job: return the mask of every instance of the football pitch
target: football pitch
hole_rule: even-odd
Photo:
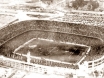
[[[28,54],[26,53],[30,52],[31,56],[35,56],[47,59],[56,60],[66,62],[75,63],[81,59],[81,55],[83,51],[84,52],[86,49],[86,48],[81,46],[70,44],[63,43],[61,42],[57,42],[50,40],[44,39],[40,39],[36,38],[38,39],[34,38],[36,39],[32,39],[25,43],[19,47],[18,46],[18,51],[17,49],[16,53]]]

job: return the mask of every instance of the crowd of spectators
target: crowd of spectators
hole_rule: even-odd
[[[80,10],[79,12],[75,12],[75,15],[74,13],[70,14],[66,14],[63,18],[62,21],[73,23],[77,23],[86,25],[90,25],[91,27],[91,25],[96,26],[98,26],[102,27],[104,23],[103,20],[104,22],[104,14],[102,14],[94,13],[96,14],[92,13],[86,13],[88,12],[85,13],[81,12],[80,14]],[[78,14],[77,15],[77,13],[78,13]]]
[[[67,68],[74,69],[78,69],[78,66],[70,63],[59,62],[55,61],[50,61],[45,59],[39,58],[35,58],[34,56],[34,58],[30,56],[31,58],[31,63],[34,64],[44,65],[44,66],[57,67]],[[16,54],[11,54],[13,53],[9,54],[5,57],[11,58],[17,60],[19,60],[27,62],[27,57],[21,54],[20,55]]]
[[[87,28],[83,28],[86,26],[79,25],[81,24],[66,23],[51,21],[47,21],[33,20],[31,21],[25,21],[18,23],[13,24],[6,27],[0,30],[1,33],[0,34],[1,37],[0,42],[1,44],[6,41],[9,40],[14,37],[19,35],[20,34],[25,32],[28,31],[33,30],[44,31],[46,32],[41,32],[43,33],[47,33],[46,31],[54,33],[55,31],[56,33],[54,35],[56,40],[58,39],[56,38],[60,39],[62,38],[57,38],[60,37],[64,34],[65,38],[63,36],[62,40],[67,41],[69,40],[69,42],[71,38],[73,43],[73,41],[74,40],[77,40],[75,41],[74,42],[78,43],[78,42],[82,44],[83,43],[88,44],[92,42],[93,44],[92,40],[88,40],[90,39],[94,39],[93,38],[89,38],[92,37],[94,37],[98,39],[98,40],[93,42],[97,42],[98,41],[99,44],[100,40],[99,38],[102,38],[102,35],[97,33],[102,32],[103,35],[103,32],[99,30],[102,28],[92,27],[91,28],[88,26],[85,27]],[[41,34],[41,36],[47,38],[47,34],[46,36]],[[89,43],[86,43],[86,39],[88,42]],[[86,37],[88,36],[90,37],[88,38]],[[81,42],[78,41],[82,40],[81,41]],[[72,34],[67,34],[70,33]],[[78,38],[77,36],[78,34]],[[49,36],[48,37],[49,39]],[[76,39],[75,38],[76,36]]]
[[[5,68],[0,68],[0,69],[2,72],[0,75],[0,77],[5,78],[16,78],[21,77],[21,78],[25,76],[27,72],[27,69],[30,71],[34,72],[43,73],[41,74],[46,74],[49,72],[47,71],[43,68],[39,67],[39,69],[37,66],[37,68],[33,66],[35,65],[31,66],[33,65],[23,64],[24,63],[19,64],[18,62],[16,63],[12,61],[5,61],[7,60],[4,61],[0,60],[0,64],[2,62],[5,64],[7,64],[7,66],[12,67],[16,67],[17,69],[13,70],[15,69],[9,69],[11,68],[7,69],[9,68],[3,69]],[[103,69],[104,71],[103,67],[101,70],[94,69],[92,72],[88,73],[89,77],[96,78],[96,77],[103,78],[104,76],[104,74]],[[75,73],[68,74],[70,73],[67,73],[63,74],[67,77],[65,78],[71,78],[72,77],[73,78],[74,74]],[[20,71],[22,70],[16,70],[19,69],[21,69],[19,68],[24,69],[25,67],[26,71],[26,72]],[[37,63],[38,64],[40,63],[38,62],[42,62],[38,60]],[[62,76],[61,72],[60,73]],[[44,73],[43,71],[44,69]],[[35,63],[36,63],[36,62],[35,61]],[[47,63],[48,65],[48,62]],[[13,64],[13,65],[12,66],[12,64]],[[60,66],[61,66],[61,65],[60,64]],[[30,69],[28,69],[28,68],[29,68]],[[34,70],[35,71],[33,71],[33,70]],[[39,70],[40,70],[40,71],[39,72]],[[79,71],[80,71],[80,70],[79,69]],[[54,73],[55,73],[55,72],[54,71]],[[59,74],[59,73],[58,72],[58,74]]]
[[[38,72],[39,71],[41,73],[42,72],[42,68],[35,68],[34,65],[33,66],[32,65],[24,64],[24,65],[22,65],[23,63],[20,64],[18,62],[16,63],[13,62],[13,61],[9,61],[8,60],[7,61],[5,60],[5,61],[0,60],[0,64],[2,62],[3,64],[6,64],[7,66],[9,66],[9,67],[15,67],[19,69],[24,69],[24,66],[27,71],[27,69],[31,71],[33,71],[34,68],[34,72]],[[12,72],[10,70],[5,70],[3,69],[4,73],[2,73],[2,75],[0,75],[0,76],[2,76],[2,78],[7,78],[8,77],[8,78],[10,77],[10,78],[17,78],[17,77],[22,77],[25,76],[26,74],[25,74],[26,72],[22,72],[22,71],[16,71],[16,70],[14,70]],[[103,68],[101,70],[94,70],[92,72],[88,73],[89,77],[95,78],[95,77],[100,77],[100,78],[103,78],[104,77],[104,72],[103,71],[104,70]],[[51,65],[53,67],[53,66],[56,66],[57,67],[58,63],[53,62],[53,65],[52,62],[47,61],[45,62],[45,60],[44,60],[44,65],[47,65],[48,66],[48,64]],[[31,64],[34,64],[35,63],[35,64],[40,64],[41,65],[42,64],[43,65],[43,62],[40,60],[39,59],[34,59],[34,63]],[[73,73],[72,74],[67,74],[67,77],[73,77],[74,74]],[[47,74],[49,72],[44,70],[43,74]],[[64,67],[64,64],[61,63],[59,64],[61,66],[62,65],[62,67]],[[77,68],[69,68],[69,69],[73,69],[76,70]],[[67,65],[65,65],[65,68],[67,68]],[[68,67],[70,66],[68,65]],[[65,73],[64,75],[66,75]],[[35,70],[38,70],[38,71]],[[12,64],[14,64],[12,65]],[[13,73],[11,74],[11,73]],[[28,68],[29,68],[29,69]],[[40,71],[39,70],[40,70]],[[60,73],[61,74],[61,73]],[[19,75],[18,74],[19,74]]]
[[[36,61],[32,62],[34,63],[30,62],[32,63],[28,63],[21,61],[18,62],[14,60],[12,62],[12,59],[7,59],[9,58],[6,59],[5,57],[5,60],[2,60],[0,57],[0,65],[15,68],[13,69],[25,70],[26,71],[40,73],[44,74],[48,74],[51,73],[47,71],[50,71],[45,68],[44,69],[44,65],[46,68],[46,66],[59,68],[60,70],[62,69],[66,70],[69,69],[73,70],[78,69],[78,66],[74,66],[73,64],[73,66],[68,64],[53,62],[55,61],[46,61],[46,65],[44,60],[44,64],[42,60],[36,59],[31,59]],[[20,70],[19,72],[17,71],[13,70],[15,71],[11,71],[13,72],[10,76],[10,78],[12,78],[13,76],[13,78],[17,77],[17,76],[19,77],[22,76],[24,76],[24,72],[23,74]],[[65,75],[66,71],[65,72],[59,71],[58,70],[56,71],[60,73],[55,73],[55,70],[51,68],[52,69],[54,74],[58,74],[63,75],[61,74]],[[19,74],[17,73],[22,73],[20,74],[19,75],[19,76],[18,75]],[[13,58],[12,55],[11,57]],[[67,68],[70,67],[72,68]],[[61,66],[61,69],[60,68]]]
[[[80,34],[83,34],[81,31],[79,35],[76,35],[77,32],[78,34],[81,29],[82,31],[84,26],[85,27],[85,26],[79,25],[81,24],[66,23],[51,21],[45,21],[35,20],[37,21],[31,20],[33,21],[25,21],[18,23],[10,25],[0,30],[0,37],[1,35],[0,43],[2,44],[7,41],[14,37],[19,35],[20,34],[30,30],[36,30],[35,32],[36,34],[37,32],[36,37],[41,38],[49,39],[54,38],[52,39],[56,41],[69,42],[75,42],[81,44],[89,44],[93,43],[97,42],[95,43],[100,43],[100,41],[96,40],[98,41],[94,40],[92,42],[92,38],[91,38],[80,36]],[[102,28],[92,27],[91,25],[91,30],[89,26],[86,26],[86,28],[88,30],[85,30],[85,28],[84,27],[85,33],[86,32],[85,34],[87,37],[86,33],[88,33],[89,35],[88,31],[89,32],[93,33],[92,35],[90,34],[90,35],[95,37],[95,36],[99,37],[101,35],[97,34],[96,36],[93,32],[99,33],[98,32],[100,31],[101,33],[100,29]],[[49,36],[52,34],[53,34],[53,36]],[[71,33],[73,34],[68,34]]]
[[[78,66],[76,65],[70,64],[60,63],[62,62],[49,61],[42,59],[33,59],[33,63],[38,64],[46,65],[46,66],[59,67],[72,69],[78,69]]]

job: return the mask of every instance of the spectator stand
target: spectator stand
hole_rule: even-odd
[[[72,30],[67,30],[67,28],[69,28],[67,25],[67,24],[65,24],[66,25],[64,29],[63,26],[64,24],[63,23],[62,24],[61,23],[59,24],[58,22],[43,21],[43,20],[32,20],[30,21],[28,20],[28,21],[23,21],[15,24],[13,24],[0,30],[2,32],[0,33],[1,39],[0,41],[2,45],[3,43],[5,43],[7,40],[10,40],[11,38],[14,38],[15,36],[18,36],[19,34],[21,34],[21,33],[25,33],[26,31],[34,30],[34,31],[36,30],[40,32],[40,31],[43,31],[45,33],[47,31],[47,32],[51,32],[52,33],[54,32],[56,34],[54,35],[55,37],[54,38],[52,37],[53,39],[57,40],[57,39],[59,36],[57,37],[58,33],[60,36],[64,34],[66,34],[66,35],[64,35],[66,40],[63,41],[66,41],[67,40],[67,41],[73,41],[73,39],[72,40],[69,40],[69,38],[71,39],[72,38],[73,38],[73,35],[75,35],[76,33],[79,33],[79,35],[76,35],[76,38],[77,36],[80,36],[80,38],[77,38],[77,39],[80,39],[75,41],[75,39],[74,39],[74,42],[76,42],[76,43],[79,42],[80,44],[81,42],[79,42],[81,39],[80,38],[83,38],[83,40],[81,40],[85,42],[86,41],[85,38],[83,38],[84,36],[83,37],[81,36],[82,32],[80,32],[80,33],[79,32],[76,32],[77,30],[74,31],[73,29]],[[46,26],[46,23],[47,23],[47,25],[48,25],[49,22],[52,26]],[[92,35],[92,37],[94,36],[94,37],[96,36],[95,34],[91,34]],[[59,27],[55,25],[62,25],[62,26]],[[88,43],[91,43],[93,41],[89,42],[90,40],[88,41]],[[96,32],[97,30],[94,29],[94,32]],[[100,35],[97,35],[97,39]],[[41,38],[43,37],[43,35],[42,36],[39,36]],[[74,28],[74,24],[72,24]],[[87,37],[87,33],[85,33]],[[90,34],[88,31],[88,34]],[[68,33],[71,33],[71,34],[68,34]],[[63,39],[63,38],[60,38],[60,39]],[[35,26],[32,25],[34,24]],[[42,23],[41,25],[40,23]],[[45,27],[43,25],[45,25]],[[62,33],[63,31],[64,33]],[[87,38],[86,39],[88,40]],[[77,25],[75,24],[75,25]],[[20,25],[22,25],[20,26]],[[24,27],[24,26],[26,26]],[[52,27],[52,26],[54,26]],[[62,27],[60,28],[60,27]],[[56,29],[56,28],[58,28]],[[41,30],[39,31],[39,30]],[[54,30],[56,30],[54,31]],[[55,32],[55,31],[57,31]],[[7,32],[9,32],[7,33]],[[65,32],[67,32],[65,33]],[[2,35],[2,34],[4,34]],[[68,35],[70,35],[68,36]],[[71,36],[69,37],[69,36]],[[72,37],[70,38],[70,37]],[[31,24],[30,24],[31,23]],[[63,24],[63,25],[62,25]],[[71,25],[71,24],[70,24]],[[92,28],[93,29],[93,28]],[[8,29],[9,29],[9,30]],[[43,30],[44,30],[44,31]],[[66,30],[66,31],[65,31]],[[61,31],[61,32],[60,32]],[[87,31],[86,31],[87,32]],[[90,37],[89,37],[90,38]]]
[[[55,68],[48,66],[46,66],[38,64],[29,63],[22,61],[17,60],[4,57],[4,59],[5,60],[0,60],[0,63],[2,63],[2,65],[9,67],[13,67],[13,68],[21,70],[21,69],[27,71],[39,73],[43,73],[42,74],[47,72],[47,74],[53,74],[51,73],[55,74],[60,75],[66,75],[64,74],[69,73],[69,70],[73,70],[70,72],[75,72],[75,70],[73,69],[71,69],[59,67],[56,66]],[[2,59],[2,57],[0,58],[1,59]],[[64,73],[63,71],[64,69]],[[57,69],[57,70],[56,71],[56,69]],[[50,72],[50,70],[51,70],[51,71]]]

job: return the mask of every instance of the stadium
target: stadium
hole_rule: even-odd
[[[95,71],[96,71],[103,74],[104,72],[100,71],[104,69],[103,67],[104,59],[103,53],[104,49],[103,50],[104,45],[103,40],[104,42],[103,26],[98,24],[101,20],[103,22],[104,18],[100,16],[104,14],[99,13],[95,15],[99,17],[94,18],[93,13],[84,14],[84,12],[78,12],[83,14],[83,19],[79,16],[75,16],[78,15],[76,11],[72,11],[75,13],[67,15],[69,14],[68,13],[64,14],[64,18],[63,16],[59,16],[59,14],[44,13],[28,12],[22,12],[11,14],[10,11],[6,14],[7,13],[1,13],[0,16],[2,18],[6,16],[11,19],[13,20],[11,21],[10,21],[0,29],[0,53],[1,57],[0,58],[0,65],[21,70],[21,69],[27,71],[40,73],[45,74],[54,74],[61,75],[65,77],[67,74],[67,78],[82,78],[80,77],[86,78],[91,77],[94,78],[96,75]],[[90,21],[93,23],[96,22],[96,25],[85,25]],[[83,24],[81,21],[86,19],[86,20]],[[53,14],[56,17],[52,18]],[[5,77],[8,78],[13,78],[11,77]],[[72,22],[71,20],[76,20]],[[100,18],[99,22],[98,19],[98,18]],[[22,78],[26,78],[24,77],[19,77]],[[20,17],[20,15],[22,16],[24,17]],[[79,21],[76,23],[74,22]],[[88,17],[89,15],[90,19]],[[93,18],[90,17],[92,16]],[[6,22],[5,18],[4,19]],[[79,74],[82,73],[84,74]]]

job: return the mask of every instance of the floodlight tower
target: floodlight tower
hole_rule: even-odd
[[[27,56],[27,63],[30,63],[31,59],[30,55],[31,57],[30,51],[28,51]]]

